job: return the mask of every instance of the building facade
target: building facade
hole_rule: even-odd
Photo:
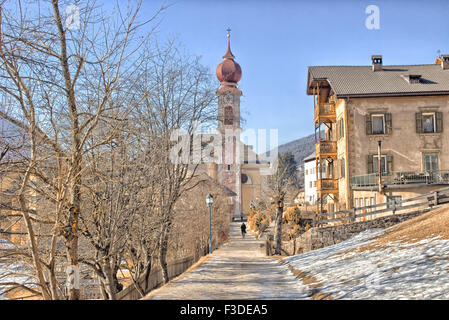
[[[372,56],[372,66],[323,66],[309,67],[307,93],[314,96],[316,144],[316,164],[318,169],[327,164],[326,175],[317,181],[318,211],[333,211],[391,201],[397,201],[426,193],[449,184],[449,85],[449,54],[438,57],[435,64],[390,66],[383,66],[382,56]],[[324,136],[320,131],[324,128]]]
[[[316,174],[316,169],[315,152],[304,159],[304,201],[310,205],[316,205],[316,198],[317,194],[316,189],[316,181],[317,183]]]

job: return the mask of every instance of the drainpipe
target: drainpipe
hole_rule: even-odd
[[[378,142],[378,171],[379,175],[378,182],[378,187],[379,193],[382,193],[383,188],[382,187],[382,175],[381,158],[381,146],[382,142],[380,139]]]

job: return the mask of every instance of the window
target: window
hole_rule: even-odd
[[[305,170],[305,175],[308,175],[308,169]]]
[[[339,159],[340,161],[340,174],[341,178],[344,178],[345,176],[345,159]]]
[[[370,198],[365,198],[365,206],[370,206],[371,205],[370,200]],[[370,212],[371,210],[372,209],[367,209],[367,212]]]
[[[224,124],[227,125],[233,125],[233,110],[232,106],[226,106],[224,109]]]
[[[312,188],[312,181],[309,182],[309,187]]]
[[[381,155],[381,170],[383,174],[386,173],[387,173],[387,158],[385,155]],[[373,172],[377,172],[376,173],[379,171],[378,167],[379,165],[378,160],[379,162],[379,158],[378,155],[374,155],[373,158]]]
[[[368,114],[365,116],[366,120],[366,134],[369,135],[387,134],[391,134],[392,130],[392,114],[390,113],[371,113],[373,114]]]
[[[313,187],[316,187],[316,181],[313,181]]]
[[[231,165],[227,165],[226,170],[227,171],[231,171]]]
[[[391,155],[381,155],[381,167],[382,175],[386,175],[392,172],[393,172],[393,156]],[[374,155],[368,155],[368,173],[376,173],[376,175],[379,171],[378,162],[378,155],[376,154]]]
[[[344,138],[344,133],[345,135],[344,128],[344,122],[342,117],[339,121],[338,119],[337,126],[337,140],[342,139],[340,138]]]
[[[434,171],[438,171],[439,169],[438,153],[424,153],[423,156],[423,164],[424,170],[425,172]]]
[[[436,132],[435,123],[435,113],[423,113],[422,117],[423,125],[423,133],[432,133]]]
[[[416,133],[441,133],[443,130],[443,112],[420,112],[416,114]]]
[[[373,114],[372,117],[372,134],[385,134],[385,118],[383,114]]]
[[[409,77],[409,83],[412,84],[420,83],[421,81],[420,82],[421,78],[421,75],[414,75],[410,74]]]

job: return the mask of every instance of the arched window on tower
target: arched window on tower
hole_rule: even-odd
[[[224,124],[227,125],[233,125],[234,116],[233,114],[233,110],[232,106],[226,106],[224,109]]]

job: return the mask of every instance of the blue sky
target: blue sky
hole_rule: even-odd
[[[449,1],[355,1],[329,1],[213,0],[167,0],[172,5],[165,13],[157,34],[161,39],[175,35],[190,53],[202,56],[202,63],[210,68],[213,73],[226,50],[226,27],[232,28],[231,46],[232,51],[242,68],[243,76],[239,84],[242,91],[242,115],[247,119],[243,128],[279,128],[279,144],[285,143],[313,133],[313,102],[311,97],[306,95],[307,67],[313,65],[370,65],[372,54],[383,54],[383,64],[421,64],[434,63],[438,49],[443,53],[449,53]],[[366,6],[374,4],[380,8],[380,30],[370,30],[365,27],[365,21],[369,15],[365,13]],[[158,0],[145,1],[144,11],[150,13],[163,2]]]

